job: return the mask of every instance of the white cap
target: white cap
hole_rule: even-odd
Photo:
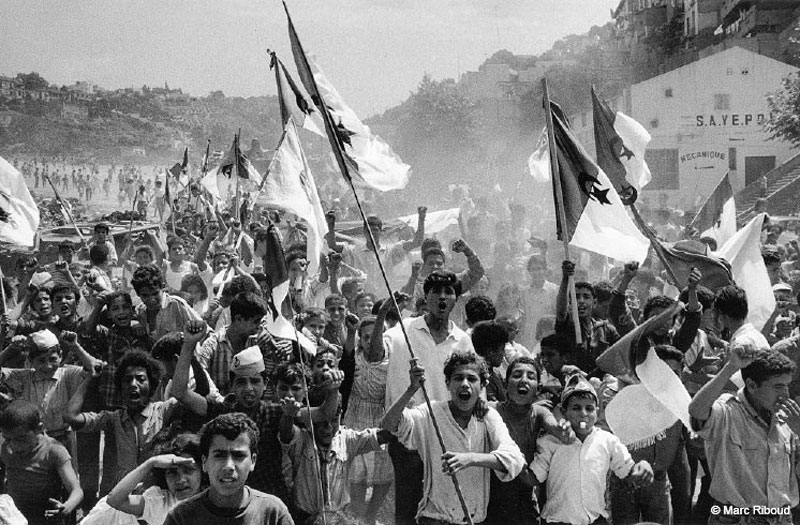
[[[58,346],[59,346],[59,342],[57,338],[54,333],[49,330],[40,330],[42,331],[35,332],[30,335],[30,337],[34,344],[40,349],[44,350]]]
[[[779,282],[772,286],[772,290],[773,292],[780,291],[785,291],[792,292],[792,287],[788,284],[787,283]]]
[[[233,356],[231,371],[238,375],[254,375],[259,374],[265,370],[264,359],[259,346],[251,346]]]

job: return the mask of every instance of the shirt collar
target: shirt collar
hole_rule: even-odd
[[[753,418],[760,424],[766,426],[766,422],[760,417],[757,411],[749,401],[745,393],[745,386],[737,391],[736,395],[734,399],[741,404],[744,410]]]
[[[428,333],[432,338],[432,335],[423,315],[419,317],[420,321],[417,327],[416,325],[416,329],[422,330]],[[448,319],[448,334],[446,340],[451,338],[455,339],[454,331],[455,325],[454,321]]]

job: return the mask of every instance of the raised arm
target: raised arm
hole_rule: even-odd
[[[195,253],[194,261],[198,268],[201,272],[206,270],[208,266],[206,261],[209,248],[211,243],[216,236],[218,231],[217,223],[211,223],[207,224],[204,233],[203,238]]]
[[[326,213],[326,220],[328,228],[328,232],[326,236],[327,241],[329,249],[338,253],[342,252],[345,246],[336,242],[335,230],[336,216],[335,212],[332,210]]]
[[[462,293],[467,291],[479,281],[485,272],[481,262],[476,252],[462,239],[458,239],[453,244],[452,250],[456,253],[462,253],[467,257],[468,270],[459,276],[462,287]]]
[[[172,391],[172,395],[182,403],[194,413],[203,416],[207,415],[208,405],[207,400],[197,392],[193,391],[188,388],[189,376],[189,372],[196,345],[202,340],[205,335],[205,323],[202,321],[193,321],[187,323],[183,333],[184,340],[173,377]]]
[[[422,242],[425,237],[425,220],[427,212],[427,207],[422,206],[418,208],[418,219],[416,232],[412,240],[401,243],[402,248],[407,252],[412,250],[422,245]]]
[[[385,321],[389,311],[394,309],[394,304],[390,297],[384,300],[379,309],[373,329],[369,347],[365,353],[366,360],[373,363],[382,361],[385,356],[385,349],[383,337],[385,326]]]
[[[574,275],[575,269],[575,265],[572,261],[566,260],[562,262],[562,277],[556,301],[556,321],[564,323],[568,317],[568,306],[569,302],[568,297],[568,281],[570,276]]]
[[[409,373],[410,381],[409,386],[406,390],[394,403],[385,414],[381,422],[381,429],[394,433],[398,430],[403,411],[416,393],[420,389],[422,384],[426,380],[424,376],[425,372],[424,368],[419,364],[417,359],[412,359]]]
[[[145,482],[155,468],[168,469],[168,468],[194,464],[194,459],[172,454],[164,454],[149,458],[120,480],[107,496],[108,505],[121,512],[140,518],[144,512],[145,502],[143,496],[133,494],[139,484]]]
[[[755,357],[756,351],[753,347],[736,346],[731,348],[728,360],[719,373],[699,390],[690,403],[689,408],[689,413],[691,417],[701,422],[705,421],[710,417],[713,404],[723,392],[729,380],[736,372],[752,363]]]

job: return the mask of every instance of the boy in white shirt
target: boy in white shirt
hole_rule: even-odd
[[[538,440],[539,452],[530,465],[537,483],[547,482],[547,501],[540,514],[547,524],[595,525],[606,525],[609,514],[605,500],[607,477],[609,469],[621,479],[629,477],[635,485],[648,484],[653,480],[653,469],[645,460],[635,464],[627,449],[615,435],[594,426],[597,420],[597,395],[591,384],[578,373],[568,377],[561,399],[561,411],[572,427],[578,439],[569,444],[564,444],[556,437],[545,435]]]
[[[431,407],[440,429],[446,450],[442,455],[434,429],[430,410],[427,405],[405,408],[424,382],[424,369],[412,360],[409,387],[394,403],[384,416],[382,428],[395,434],[404,446],[418,451],[424,463],[424,479],[423,496],[417,512],[417,522],[421,524],[445,523],[462,524],[464,517],[452,482],[448,477],[459,473],[460,488],[473,521],[479,523],[485,521],[489,495],[491,468],[501,481],[510,481],[520,473],[525,463],[524,457],[511,437],[500,415],[479,396],[488,381],[489,371],[483,358],[472,352],[454,352],[444,364],[444,373],[450,396],[450,401],[431,401]]]

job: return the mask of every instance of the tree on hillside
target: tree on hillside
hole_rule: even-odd
[[[767,96],[767,100],[771,117],[765,123],[765,127],[771,138],[787,141],[795,145],[800,145],[800,73],[790,73],[782,79],[781,88]]]
[[[470,147],[474,141],[475,121],[473,114],[475,104],[457,89],[453,78],[440,81],[433,80],[427,73],[420,83],[417,90],[406,103],[409,109],[401,119],[399,132],[402,142],[412,149],[435,147]]]
[[[16,78],[22,81],[24,89],[29,90],[41,90],[49,88],[49,83],[36,72],[32,72],[27,74],[22,73],[18,73]]]

